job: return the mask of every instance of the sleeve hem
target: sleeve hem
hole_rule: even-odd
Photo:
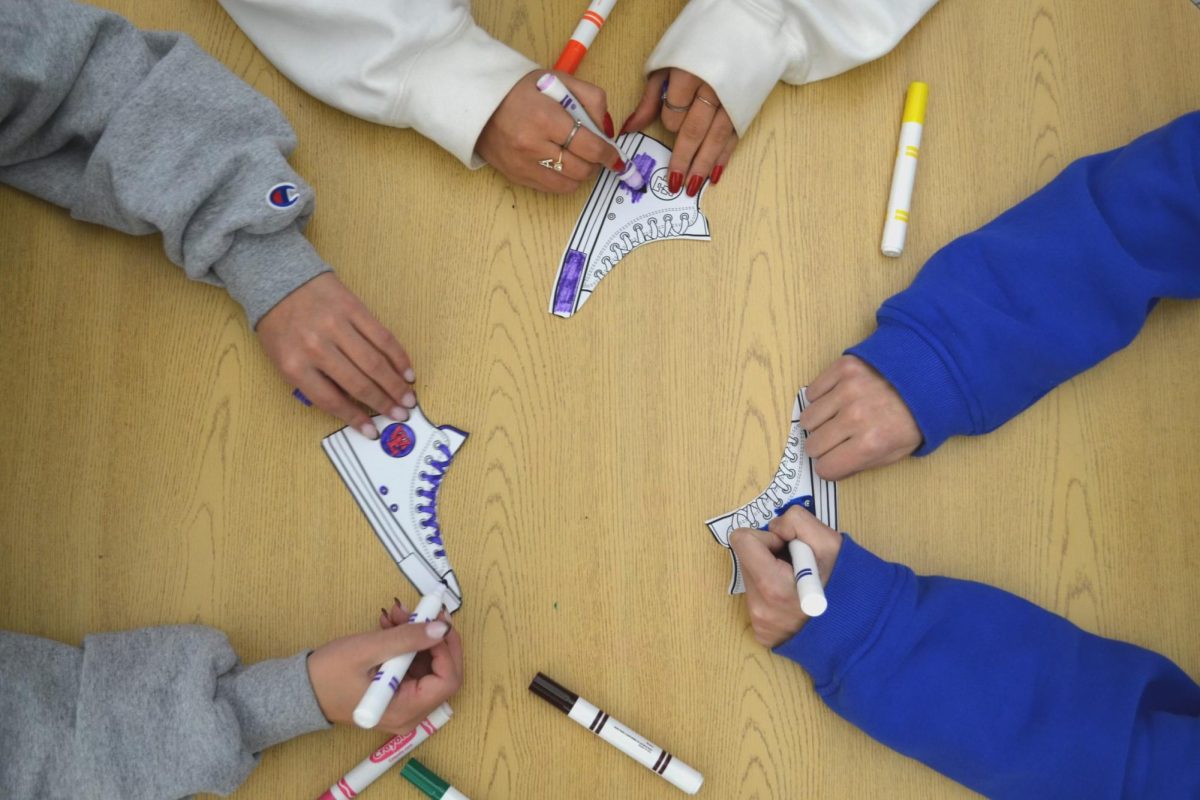
[[[244,308],[251,328],[255,328],[263,316],[293,291],[324,272],[331,271],[331,267],[320,258],[295,224],[276,232],[262,235],[240,231],[234,235],[233,243],[223,256],[212,265],[212,270],[229,292]]]
[[[318,705],[307,671],[308,651],[304,651],[290,658],[259,662],[222,681],[223,685],[218,691],[232,706],[240,724],[243,745],[248,752],[258,753],[270,747],[304,734],[332,727]]]

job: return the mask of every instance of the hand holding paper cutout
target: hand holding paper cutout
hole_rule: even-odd
[[[318,407],[366,435],[377,436],[369,416],[355,401],[400,421],[408,418],[408,410],[416,405],[410,357],[390,332],[333,273],[323,273],[292,292],[260,319],[256,331],[264,349],[286,379]]]
[[[743,571],[747,606],[752,627],[759,643],[772,648],[793,637],[809,619],[801,609],[795,586],[793,567],[785,558],[788,542],[799,539],[813,550],[823,585],[827,584],[840,551],[841,535],[822,523],[813,515],[795,506],[769,524],[767,531],[743,528],[735,531],[730,538],[731,547],[737,555]]]
[[[895,388],[872,367],[854,356],[842,356],[808,386],[807,395],[810,404],[800,416],[801,425],[810,432],[806,446],[817,474],[827,480],[840,480],[863,470],[888,465],[909,456],[920,447],[923,437],[911,412]]]

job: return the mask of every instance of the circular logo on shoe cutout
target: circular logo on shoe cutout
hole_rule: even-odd
[[[401,458],[411,453],[415,445],[415,435],[412,429],[404,423],[393,423],[384,429],[380,438],[380,444],[384,452],[392,458]]]
[[[669,188],[668,171],[666,166],[655,171],[652,175],[649,182],[650,188],[656,197],[662,200],[670,200],[676,198],[684,191],[682,185],[679,190],[672,193]]]

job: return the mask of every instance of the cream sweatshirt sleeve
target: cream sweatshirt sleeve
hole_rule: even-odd
[[[515,83],[538,65],[487,34],[471,17],[469,0],[373,0],[361,3],[332,0],[219,0],[228,13],[269,60],[294,83],[317,98],[356,117],[387,125],[413,128],[451,153],[466,165],[475,169],[484,163],[473,150],[485,124]]]
[[[938,0],[691,0],[653,51],[646,66],[647,73],[667,66],[682,69],[697,75],[713,87],[739,133],[743,137],[764,101],[780,78],[793,85],[812,82],[839,74],[888,53]]]

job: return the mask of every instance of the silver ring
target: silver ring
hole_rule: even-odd
[[[560,146],[565,150],[569,150],[570,145],[583,124],[581,120],[576,120],[572,129],[565,141]]]
[[[692,106],[692,102],[685,106],[676,106],[669,102],[664,95],[662,99],[662,103],[664,107],[673,112],[680,113],[686,113]]]
[[[711,107],[715,110],[719,110],[722,106],[722,105],[719,101],[715,102],[708,100],[697,93],[694,98],[694,100],[698,100],[703,103]]]

